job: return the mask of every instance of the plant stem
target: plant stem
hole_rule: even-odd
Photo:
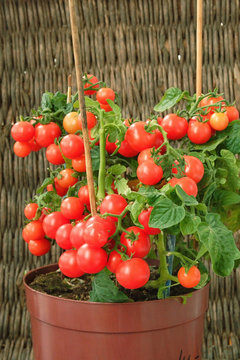
[[[100,141],[100,165],[98,179],[98,190],[97,197],[99,201],[105,197],[105,179],[106,173],[105,175],[106,169],[106,158],[105,154],[106,142],[105,131],[104,126],[103,115],[103,111],[105,110],[101,110],[100,115],[99,123],[100,123],[99,135]]]

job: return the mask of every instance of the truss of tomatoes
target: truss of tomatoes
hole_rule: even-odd
[[[125,229],[121,227],[121,215],[127,211],[128,202],[125,198],[117,193],[106,195],[99,206],[99,214],[90,216],[90,205],[88,185],[79,187],[78,196],[66,196],[69,189],[77,183],[78,179],[74,176],[74,172],[85,173],[86,168],[83,139],[81,135],[82,127],[81,118],[77,111],[71,111],[63,117],[61,126],[52,121],[46,124],[42,123],[43,115],[33,117],[30,121],[20,121],[12,126],[11,134],[15,142],[13,150],[17,156],[24,157],[35,151],[46,148],[46,158],[51,164],[58,165],[67,163],[68,167],[60,171],[59,176],[55,176],[53,184],[47,184],[47,191],[55,191],[62,199],[59,211],[52,211],[48,208],[39,208],[37,203],[28,203],[23,212],[29,221],[22,231],[23,239],[28,243],[29,251],[36,256],[45,255],[51,248],[51,239],[55,240],[60,247],[65,250],[59,258],[59,268],[64,275],[71,278],[79,277],[85,273],[96,274],[105,268],[114,273],[119,284],[128,289],[135,289],[143,286],[148,282],[150,275],[150,269],[148,264],[144,259],[148,254],[151,248],[150,236],[159,234],[162,230],[148,226],[152,209],[151,205],[142,211],[137,218],[142,227],[132,225]],[[137,157],[138,165],[136,172],[139,184],[154,186],[160,183],[164,176],[164,172],[161,163],[166,151],[166,140],[179,140],[187,136],[193,144],[203,144],[208,142],[215,132],[224,130],[230,122],[239,118],[238,110],[233,106],[227,106],[221,96],[209,96],[202,99],[198,106],[204,108],[204,114],[195,114],[190,120],[176,114],[169,114],[162,118],[158,117],[155,125],[151,128],[151,120],[133,122],[128,119],[123,122],[126,129],[124,138],[121,143],[109,141],[109,134],[106,139],[106,150],[110,155],[116,152],[126,158]],[[168,182],[170,186],[179,185],[188,195],[196,197],[198,192],[198,185],[204,174],[204,167],[201,161],[193,156],[184,155],[183,159],[184,167],[180,166],[177,158],[172,164],[171,177]],[[115,94],[113,90],[105,87],[99,88],[99,81],[92,75],[88,75],[84,87],[86,96],[96,94],[96,99],[105,112],[112,112],[112,107],[107,100],[115,101]],[[200,272],[196,266],[192,266],[187,270],[182,266],[178,272],[178,280],[181,285],[188,288],[196,286],[200,281]],[[95,141],[90,132],[97,124],[98,120],[94,113],[87,111],[87,122],[90,140]],[[99,145],[96,140],[95,146]]]

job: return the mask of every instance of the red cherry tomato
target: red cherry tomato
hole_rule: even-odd
[[[62,254],[61,255],[58,262],[59,268],[63,274],[64,275],[71,278],[76,278],[82,276],[84,273],[80,268],[77,262],[77,250],[69,250],[67,251],[66,251]]]
[[[116,150],[117,146],[114,142],[109,142],[108,137],[109,139],[109,134],[106,139],[106,151],[110,154],[111,154]]]
[[[37,240],[30,240],[28,244],[29,251],[34,255],[36,256],[40,256],[44,255],[50,251],[51,245],[50,241],[44,238]]]
[[[84,230],[84,241],[85,243],[98,248],[98,247],[102,247],[107,243],[108,239],[108,232],[104,225],[100,222],[96,221],[88,222],[87,220]]]
[[[184,267],[182,267],[180,268],[177,275],[178,277],[178,279],[181,285],[186,288],[192,288],[196,286],[197,286],[200,281],[201,277],[201,274],[199,270],[196,266],[192,266],[186,274],[186,271]]]
[[[42,147],[37,143],[35,137],[34,137],[28,142],[31,147],[31,151],[35,152],[39,151]]]
[[[117,268],[123,261],[120,254],[116,251],[115,250],[111,252],[108,259],[107,266],[108,270],[114,273],[116,273]]]
[[[92,247],[91,245],[85,244],[84,243],[77,251],[77,261],[80,268],[83,271],[90,274],[97,273],[104,269],[107,263],[107,259],[108,257],[106,251],[101,248]]]
[[[160,147],[163,144],[164,140],[162,133],[157,129],[155,130],[156,136],[156,140],[154,146],[156,149]],[[166,153],[166,147],[165,145],[160,149],[159,153],[163,155]]]
[[[87,123],[87,128],[90,129],[91,129],[96,126],[97,122],[97,120],[94,114],[90,112],[86,111]],[[82,130],[82,122],[80,114],[79,117],[80,130]]]
[[[196,144],[203,144],[210,140],[212,134],[211,132],[211,128],[208,122],[204,123],[194,119],[191,119],[189,123],[188,134],[190,141]]]
[[[108,105],[107,100],[109,99],[113,101],[114,101],[115,97],[115,95],[114,91],[110,88],[102,88],[100,89],[99,89],[96,95],[96,98],[99,103],[106,105]]]
[[[83,204],[78,197],[68,197],[64,199],[61,204],[61,212],[64,217],[68,219],[77,219],[82,215],[84,210],[84,206]]]
[[[98,215],[95,215],[88,219],[88,224],[90,224],[96,222],[100,222],[101,224],[105,229],[108,233],[108,237],[110,237],[115,233],[116,229],[116,225],[114,220],[112,220],[112,217],[103,218]]]
[[[90,205],[90,201],[89,194],[88,185],[87,185],[80,187],[80,188],[78,192],[78,196],[81,202],[86,205]]]
[[[191,178],[192,179],[197,183],[200,182],[203,177],[204,173],[204,167],[202,162],[197,158],[193,156],[184,155],[184,158],[186,163],[185,168],[185,172],[186,176]]]
[[[29,155],[31,153],[32,149],[31,145],[27,142],[21,142],[17,141],[17,143],[16,141],[13,147],[13,150],[16,156],[21,157],[25,157]]]
[[[143,286],[148,282],[150,275],[150,270],[148,265],[143,259],[137,258],[131,258],[133,259],[127,260],[122,263],[117,267],[116,276],[117,280],[121,286],[122,286],[129,289],[134,289],[139,288]]]
[[[84,241],[84,234],[85,224],[87,224],[83,221],[80,221],[73,227],[70,236],[70,241],[72,245],[72,247],[77,249],[81,247],[85,242]]]
[[[110,194],[112,195],[107,195],[102,202],[100,206],[100,212],[101,214],[108,213],[115,215],[120,215],[126,207],[128,205],[126,200],[120,195],[116,194]],[[117,221],[119,219],[115,217],[110,217],[113,219]]]
[[[226,110],[226,115],[228,116],[229,122],[231,122],[235,120],[238,120],[239,118],[239,112],[236,107],[232,106],[227,106],[222,109]]]
[[[163,170],[162,170],[161,166],[157,165],[151,160],[146,160],[138,166],[137,171],[137,176],[140,182],[141,182],[146,185],[154,185],[158,183],[162,178],[163,174]]]
[[[72,249],[72,244],[70,240],[70,235],[73,228],[71,224],[69,222],[68,224],[64,224],[59,227],[56,232],[55,239],[58,245],[63,249],[67,250]]]
[[[57,165],[64,164],[65,162],[64,158],[62,156],[59,146],[53,143],[54,144],[49,145],[46,150],[46,157],[48,161],[52,164]]]
[[[188,123],[186,119],[182,117],[180,117],[175,114],[169,114],[165,116],[161,122],[161,125],[163,129],[167,132],[167,135],[168,139],[173,140],[178,140],[182,138],[187,134],[188,128]]]
[[[151,133],[147,132],[145,129],[146,123],[142,121],[138,122],[136,122],[131,125],[127,130],[125,136],[125,138],[133,150],[140,152],[141,151],[147,148],[150,148],[154,146],[156,141],[156,133],[155,131]]]
[[[127,157],[127,158],[136,156],[138,153],[138,151],[134,150],[130,145],[126,139],[126,135],[125,138],[121,143],[120,147],[118,151],[119,154],[125,157]]]
[[[24,234],[26,239],[31,240],[38,240],[44,238],[45,234],[43,227],[43,223],[41,221],[37,220],[34,220],[30,222],[24,227]]]
[[[21,121],[14,124],[11,129],[11,134],[14,140],[17,141],[22,142],[26,142],[30,141],[33,137],[35,133],[35,130],[33,126],[28,122],[24,121]]]
[[[74,159],[72,159],[72,165],[73,169],[79,172],[86,172],[86,167],[85,154],[83,154],[79,157]]]
[[[99,84],[95,85],[91,90],[87,90],[89,87],[99,82],[99,81],[96,77],[91,74],[87,74],[88,82],[84,84],[84,94],[86,95],[90,95],[94,94],[97,90],[99,88]],[[94,90],[95,88],[96,90]]]
[[[62,196],[66,195],[66,194],[68,190],[67,188],[64,188],[59,185],[57,181],[57,178],[55,178],[54,181],[55,190],[52,184],[47,185],[47,191],[56,191],[57,194],[62,197]]]
[[[70,159],[72,159],[80,157],[84,152],[84,146],[82,138],[79,136],[74,134],[70,134],[65,136],[64,136],[60,143],[61,149],[64,156]]]
[[[27,219],[32,220],[36,215],[36,213],[38,208],[38,204],[34,203],[30,203],[26,205],[24,209],[24,215],[25,215]]]
[[[174,187],[177,183],[189,196],[193,195],[192,196],[196,197],[198,192],[198,188],[197,187],[196,182],[189,177],[184,177],[177,179],[178,178],[172,179],[168,182],[170,185]]]
[[[210,115],[213,114],[214,111],[219,108],[219,105],[215,106],[213,105],[220,101],[224,99],[223,98],[222,96],[214,97],[210,97],[203,98],[199,104],[200,107],[204,106],[208,106],[209,104],[209,107],[205,108],[204,111],[208,111],[209,116]],[[222,105],[224,105],[224,102],[222,102]]]
[[[77,183],[78,179],[77,178],[73,176],[74,172],[72,169],[65,169],[61,171],[60,170],[60,174],[61,178],[56,178],[56,183],[63,188],[68,188],[72,186]]]
[[[229,119],[226,113],[216,113],[216,112],[212,114],[209,121],[210,126],[215,130],[220,131],[226,129],[229,123]]]
[[[43,228],[46,235],[47,236],[52,239],[55,239],[56,233],[59,227],[62,225],[69,223],[69,220],[64,217],[61,213],[62,212],[53,212],[45,216],[43,223]]]
[[[100,103],[100,108],[104,110],[106,111],[104,112],[108,112],[112,111],[112,107],[108,104],[104,104]]]
[[[47,147],[51,144],[54,143],[55,138],[58,138],[61,134],[61,130],[59,126],[55,123],[53,122],[48,123],[50,124],[44,125],[40,124],[40,125],[35,127],[35,138],[37,143],[42,147]]]
[[[160,229],[149,227],[149,221],[150,217],[153,207],[149,207],[148,209],[144,210],[140,213],[138,217],[139,222],[143,227],[144,225],[144,231],[146,234],[153,235],[159,234],[161,231]]]
[[[133,241],[127,237],[129,237],[130,236],[126,233],[124,231],[121,235],[120,242],[127,247],[127,255],[129,256],[133,255],[134,258],[139,257],[137,258],[142,258],[146,256],[149,253],[151,245],[149,236],[143,230],[136,226],[132,226],[126,229],[129,232],[133,232],[136,236],[138,233],[138,239]]]

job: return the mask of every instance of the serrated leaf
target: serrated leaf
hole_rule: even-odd
[[[52,103],[54,111],[65,108],[67,105],[67,95],[62,93],[58,91],[59,92],[56,92],[52,98]]]
[[[239,142],[240,136],[240,120],[235,120],[230,123],[226,130],[228,135],[224,144],[228,150],[235,154],[240,154],[240,140]]]
[[[52,109],[52,103],[53,93],[49,92],[47,92],[42,95],[41,104],[41,108],[44,110],[48,109]]]
[[[196,205],[195,208],[200,211],[204,213],[205,215],[207,212],[207,208],[206,204],[202,203],[200,203]]]
[[[171,87],[173,88],[169,88],[165,93],[158,104],[154,107],[154,111],[160,112],[164,112],[165,110],[169,109],[178,103],[183,97],[187,92],[185,92],[179,89],[180,88],[175,88]]]
[[[85,104],[86,108],[92,108],[98,113],[99,113],[101,109],[100,106],[99,102],[92,99],[87,96],[85,96]],[[74,103],[74,107],[80,108],[79,107],[79,102],[78,100]]]
[[[198,145],[194,145],[194,150],[200,150],[204,152],[209,151],[209,152],[214,150],[222,143],[226,140],[227,136],[226,134],[226,136],[219,138],[213,138],[213,140],[211,140],[204,144]]]
[[[111,174],[115,175],[119,175],[123,174],[126,170],[126,167],[125,166],[120,164],[115,164],[117,165],[114,165],[108,168],[108,172]]]
[[[183,206],[179,206],[172,202],[170,199],[166,198],[161,198],[154,206],[150,216],[149,226],[152,227],[162,229],[160,230],[166,229],[180,223],[183,219],[185,216],[185,210]]]
[[[124,178],[119,179],[121,180],[116,181],[116,182],[115,186],[118,192],[118,194],[123,195],[128,195],[131,191],[131,190],[128,185],[128,181]]]
[[[180,229],[182,233],[184,236],[187,235],[195,233],[197,230],[198,226],[201,222],[201,218],[188,212],[187,211],[184,218],[181,222],[180,225]]]
[[[230,275],[234,267],[234,261],[240,258],[240,252],[237,248],[235,242],[232,232],[228,230],[226,226],[221,222],[219,214],[211,213],[206,215],[206,221],[199,224],[197,231],[200,242],[204,244],[208,251],[210,255],[213,269],[216,274],[222,276],[226,276]]]
[[[90,293],[90,301],[95,302],[117,303],[130,302],[128,301],[132,301],[121,291],[119,289],[109,277],[109,276],[104,270],[95,275],[92,284],[92,289]]]
[[[187,194],[186,193],[179,185],[176,185],[176,192],[178,196],[185,205],[190,206],[197,205],[198,203],[198,202],[194,196],[190,196]]]
[[[48,191],[50,192],[46,192],[40,195],[35,197],[36,200],[39,207],[39,208],[46,207],[51,209],[51,211],[57,211],[59,210],[61,205],[62,199],[57,193],[53,191]]]
[[[223,149],[220,153],[222,158],[218,158],[217,162],[217,166],[225,168],[228,172],[227,181],[228,190],[235,191],[240,189],[240,179],[239,175],[240,169],[239,169],[237,161],[234,155],[228,150]]]

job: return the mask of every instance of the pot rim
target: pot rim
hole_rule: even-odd
[[[138,305],[145,304],[150,304],[155,303],[161,301],[176,301],[180,303],[183,303],[182,296],[180,295],[163,299],[144,301],[122,302],[118,303],[104,302],[95,302],[83,300],[76,300],[64,298],[53,295],[48,294],[44,292],[41,292],[32,288],[31,287],[26,281],[27,277],[34,273],[34,272],[45,269],[49,267],[56,267],[56,271],[59,268],[57,263],[53,263],[55,264],[51,264],[45,265],[29,271],[24,275],[23,279],[24,287],[29,291],[36,294],[40,294],[47,297],[58,299],[61,301],[69,302],[79,302],[79,303],[88,305],[90,304],[94,305],[98,305],[119,306],[119,304],[124,305],[133,305],[140,304]],[[189,294],[200,293],[210,285],[210,280],[203,288],[195,290],[186,294],[188,296]]]

